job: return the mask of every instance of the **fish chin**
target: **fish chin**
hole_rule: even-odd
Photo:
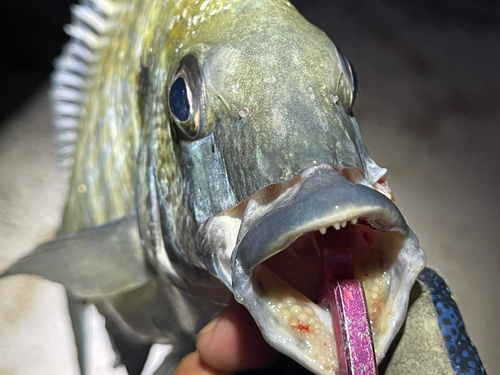
[[[351,183],[329,164],[308,168],[293,180],[269,187],[255,194],[233,209],[224,212],[208,221],[203,229],[206,235],[205,248],[219,249],[211,252],[207,260],[209,267],[233,292],[235,298],[249,310],[269,344],[313,372],[319,374],[336,374],[339,368],[334,327],[328,305],[322,297],[325,281],[326,258],[331,254],[346,254],[351,258],[353,275],[363,286],[377,362],[383,358],[392,340],[400,328],[405,318],[410,290],[424,264],[424,254],[418,245],[418,239],[408,227],[396,206],[382,194],[369,187]]]

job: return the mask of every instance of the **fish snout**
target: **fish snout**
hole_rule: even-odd
[[[350,183],[342,174],[341,170],[326,164],[308,168],[291,181],[267,187],[253,195],[237,210],[232,211],[233,217],[238,215],[240,222],[233,241],[234,246],[226,263],[225,274],[230,280],[235,298],[249,310],[267,341],[275,348],[317,374],[335,374],[339,368],[335,336],[339,334],[332,323],[331,308],[321,297],[327,282],[325,275],[334,272],[344,273],[348,270],[334,270],[327,260],[339,255],[350,260],[352,275],[362,285],[377,359],[381,360],[404,320],[410,290],[424,264],[424,256],[417,239],[392,201],[368,185]]]
[[[384,231],[397,231],[406,236],[409,229],[401,213],[393,202],[375,190],[364,185],[354,184],[348,181],[330,165],[326,164],[316,167],[312,167],[302,172],[298,181],[273,202],[266,204],[266,212],[262,212],[259,218],[252,217],[252,225],[245,225],[245,219],[240,228],[239,236],[241,240],[233,253],[233,265],[238,263],[246,274],[250,274],[256,266],[285,248],[303,234],[312,231],[325,231],[330,227],[337,229],[344,228],[347,223],[357,223],[363,220],[375,229]]]

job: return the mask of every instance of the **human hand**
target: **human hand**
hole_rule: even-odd
[[[263,367],[272,363],[279,354],[266,343],[252,317],[242,305],[233,300],[224,313],[201,330],[197,338],[197,347],[196,351],[186,356],[181,362],[174,375],[227,375],[234,372]]]

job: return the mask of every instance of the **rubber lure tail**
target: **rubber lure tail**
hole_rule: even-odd
[[[364,292],[361,282],[354,277],[351,254],[328,252],[324,256],[324,268],[322,298],[329,304],[336,341],[340,375],[374,375],[378,374],[372,337]]]

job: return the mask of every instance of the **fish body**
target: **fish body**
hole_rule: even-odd
[[[233,296],[249,309],[267,342],[316,374],[336,374],[339,370],[333,327],[327,306],[318,300],[323,264],[329,253],[347,253],[352,259],[354,275],[364,285],[377,362],[381,360],[404,319],[410,290],[425,262],[417,240],[393,202],[385,184],[385,169],[378,167],[368,154],[351,111],[356,92],[356,78],[351,65],[325,34],[306,21],[289,2],[281,0],[172,0],[124,1],[95,0],[73,7],[74,23],[66,29],[72,38],[57,63],[53,89],[55,124],[63,163],[70,172],[68,198],[59,235],[11,267],[4,275],[19,273],[37,274],[65,285],[71,302],[91,301],[106,318],[108,332],[116,350],[131,373],[140,371],[149,347],[155,343],[172,344],[174,348],[157,373],[172,373],[181,357],[194,348],[195,334],[227,305]],[[295,319],[306,319],[292,312],[301,310],[318,329],[307,334],[294,330]],[[75,331],[82,329],[76,307],[72,315]]]

